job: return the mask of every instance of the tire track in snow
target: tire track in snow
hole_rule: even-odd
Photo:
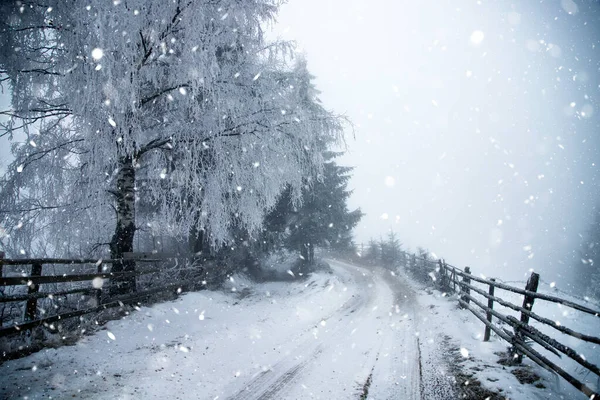
[[[392,306],[393,310],[388,320],[388,327],[385,338],[382,344],[381,354],[374,367],[373,381],[369,393],[369,399],[422,399],[419,343],[418,345],[418,331],[415,320],[414,295],[411,288],[404,284],[388,270],[376,269],[380,284],[388,287],[393,294]]]
[[[279,399],[281,394],[306,370],[321,356],[325,349],[333,348],[340,335],[347,336],[343,330],[350,331],[350,325],[354,322],[353,318],[372,305],[374,298],[374,290],[359,291],[334,312],[322,318],[325,323],[330,320],[335,320],[340,323],[325,333],[323,338],[316,339],[310,332],[313,328],[309,328],[303,335],[311,335],[292,351],[269,369],[260,373],[245,384],[243,388],[226,398],[232,400],[255,400]],[[354,266],[348,266],[343,269],[349,272],[358,286],[364,281],[370,281],[374,285],[373,277],[362,269]]]
[[[425,387],[429,381],[424,375],[427,371],[422,369],[418,319],[421,311],[417,306],[413,290],[400,278],[381,268],[370,270],[339,262],[331,262],[338,274],[350,278],[358,288],[356,294],[337,309],[321,319],[327,326],[309,327],[296,337],[297,345],[268,370],[258,374],[226,399],[254,400],[312,398],[360,399],[365,382],[371,376],[368,398],[373,400],[386,399],[424,399],[432,392]]]
[[[294,364],[289,358],[285,358],[270,369],[261,373],[253,379],[241,390],[228,399],[244,400],[261,399],[265,400],[273,398],[277,394],[288,384],[293,381],[297,374],[303,370],[308,365],[322,352],[322,345],[317,345],[316,347],[307,358]],[[290,362],[293,364],[291,367]]]

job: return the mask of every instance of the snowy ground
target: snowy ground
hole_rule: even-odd
[[[497,388],[513,399],[550,398],[551,390],[520,385],[515,378],[495,362],[494,352],[504,350],[506,345],[496,340],[486,343],[481,342],[482,326],[463,311],[457,310],[454,302],[435,293],[427,294],[403,277],[382,269],[370,270],[331,260],[333,274],[318,273],[305,280],[252,284],[240,277],[235,277],[228,292],[209,292],[189,293],[175,301],[144,308],[121,320],[111,322],[94,335],[85,337],[73,346],[45,350],[22,359],[6,362],[0,366],[0,398],[189,399],[453,399],[459,396],[454,391],[453,369],[448,362],[449,346],[459,346],[470,353],[461,365],[465,370],[480,369],[479,379]]]
[[[540,380],[535,383],[545,386],[541,389],[533,384],[520,384],[512,372],[518,367],[508,367],[498,364],[499,354],[506,351],[509,345],[493,333],[489,342],[483,342],[484,326],[470,311],[458,309],[456,296],[448,297],[439,291],[427,289],[403,275],[402,278],[415,289],[420,309],[427,311],[419,316],[419,325],[429,327],[421,331],[422,341],[426,343],[445,336],[450,347],[458,350],[458,364],[462,373],[471,374],[485,387],[510,399],[588,399],[586,396],[560,377],[550,373],[525,357],[523,363],[526,369],[540,376]],[[537,301],[532,309],[540,315],[558,322],[579,332],[597,336],[600,331],[600,324],[597,317],[579,312],[551,302]],[[563,343],[572,347],[594,364],[600,364],[600,352],[598,346],[578,340],[557,331],[531,319],[530,324]],[[534,343],[533,348],[539,351],[567,371],[590,387],[597,390],[600,385],[600,381],[566,356],[557,358]],[[521,296],[498,289],[496,295],[515,304],[520,304],[523,300]],[[504,313],[519,317],[518,313],[495,304],[494,308]],[[559,296],[578,303],[582,303],[581,299],[571,298],[564,293]],[[554,293],[542,286],[540,292]],[[597,305],[587,304],[596,309]]]
[[[449,381],[436,376],[426,385],[428,377],[421,378],[418,341],[417,311],[413,290],[385,270],[372,271],[333,261],[333,274],[316,274],[303,282],[259,284],[249,289],[238,279],[231,283],[236,288],[229,293],[207,291],[187,294],[176,301],[142,309],[121,320],[108,323],[105,330],[84,338],[74,346],[46,350],[22,359],[1,364],[1,398],[50,398],[146,399],[157,398],[192,399],[275,399],[286,398],[357,399],[368,390],[368,399],[394,398],[417,399],[434,387],[447,398],[451,398]]]

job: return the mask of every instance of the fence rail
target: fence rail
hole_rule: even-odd
[[[145,253],[137,253],[125,254],[123,259],[143,264],[171,262],[171,268],[153,266],[149,268],[137,267],[135,271],[111,272],[110,265],[124,260],[100,259],[63,259],[57,258],[35,259],[5,259],[0,252],[0,308],[13,304],[22,304],[13,308],[13,313],[2,318],[9,320],[9,325],[0,326],[0,337],[6,336],[30,330],[39,326],[44,326],[52,330],[56,329],[55,323],[92,313],[141,301],[149,296],[170,291],[179,293],[183,289],[207,284],[208,275],[204,268],[193,263],[190,257],[176,257],[172,255]],[[110,293],[111,284],[125,278],[144,279],[148,280],[158,277],[157,281],[161,281],[160,274],[174,272],[179,273],[179,278],[169,274],[170,283],[148,288],[138,288],[132,293],[120,295]],[[53,313],[38,307],[38,301],[42,299],[55,299],[71,295],[86,296],[84,306],[64,312]],[[74,266],[68,273],[48,273],[43,266]],[[66,287],[59,290],[56,286],[72,283],[81,287]],[[53,288],[40,292],[40,285],[57,285]],[[15,271],[12,267],[30,268],[29,272]],[[210,275],[211,281],[219,280],[220,276]],[[199,278],[197,280],[181,279],[182,276]],[[6,288],[12,288],[13,293],[5,293]],[[179,265],[181,260],[185,260],[186,266]],[[14,310],[21,312],[21,316],[16,315]],[[105,286],[107,279],[110,284]]]
[[[564,355],[595,376],[600,382],[600,368],[587,360],[575,350],[530,325],[529,320],[533,319],[543,326],[548,326],[564,334],[588,343],[600,344],[600,337],[578,332],[540,315],[532,311],[536,300],[555,303],[600,318],[600,311],[584,305],[562,298],[537,292],[540,274],[535,273],[531,274],[524,289],[503,283],[473,275],[468,266],[463,270],[447,264],[442,260],[434,261],[412,255],[405,254],[406,266],[408,270],[422,277],[426,274],[431,277],[437,289],[457,295],[459,305],[474,314],[485,326],[484,341],[488,341],[492,331],[511,345],[511,354],[515,364],[520,363],[524,355],[544,368],[560,376],[591,399],[600,399],[599,393],[566,371],[541,352],[546,351],[560,358]],[[524,296],[522,305],[512,303],[499,297],[496,289]],[[495,303],[519,313],[520,318],[494,310]],[[525,340],[530,340],[539,345],[542,349],[533,349]],[[494,323],[494,319],[508,325],[512,330],[506,329]],[[475,286],[474,282],[488,286],[483,288]],[[482,296],[481,300],[474,296]],[[483,303],[487,298],[487,304]]]

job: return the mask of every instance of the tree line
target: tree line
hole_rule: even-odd
[[[403,267],[417,279],[427,282],[432,280],[431,273],[436,267],[436,261],[425,248],[418,247],[414,255],[403,250],[401,242],[394,231],[390,230],[386,236],[375,239],[371,238],[367,244],[355,250],[360,256],[357,260],[361,260],[370,265],[379,265],[392,269]],[[574,252],[574,257],[567,261],[573,266],[572,281],[573,285],[571,291],[575,295],[583,295],[600,300],[600,213],[596,210],[588,231],[582,237],[580,245]]]

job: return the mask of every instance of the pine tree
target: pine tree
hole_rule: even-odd
[[[322,174],[306,184],[303,192],[302,203],[294,206],[288,189],[282,195],[278,204],[268,217],[266,225],[274,232],[278,232],[284,237],[283,241],[288,249],[300,251],[302,258],[310,263],[314,262],[314,247],[328,248],[343,251],[353,251],[352,230],[358,223],[363,214],[359,209],[348,211],[347,200],[351,193],[347,188],[348,182],[352,168],[337,165],[334,160],[341,153],[324,152],[325,163]]]
[[[379,243],[372,238],[369,241],[366,253],[364,256],[364,258],[372,263],[375,263],[380,261],[381,257],[381,251]]]
[[[388,237],[386,241],[381,240],[381,260],[383,265],[389,268],[396,266],[400,262],[401,250],[402,245],[393,230],[389,230]]]

